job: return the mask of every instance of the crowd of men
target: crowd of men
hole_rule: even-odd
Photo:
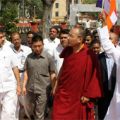
[[[119,74],[120,70],[119,65],[120,50],[119,43],[119,36],[111,29],[109,32],[106,25],[105,19],[103,16],[102,21],[103,26],[95,30],[87,29],[84,28],[77,23],[73,28],[69,29],[59,29],[55,26],[51,27],[49,33],[49,37],[44,39],[39,34],[28,31],[26,40],[27,44],[22,46],[22,41],[21,36],[18,32],[14,32],[11,34],[10,41],[6,40],[6,36],[4,31],[0,31],[0,120],[22,120],[26,118],[30,120],[46,120],[44,119],[58,120],[120,120],[119,109],[120,111],[120,87],[119,83],[120,79]]]

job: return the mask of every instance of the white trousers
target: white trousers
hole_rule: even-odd
[[[16,90],[11,90],[13,91],[9,91],[0,93],[0,120],[18,120],[17,109],[18,111],[17,107],[18,99],[16,92]]]

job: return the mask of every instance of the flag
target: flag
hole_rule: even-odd
[[[110,11],[110,1],[109,0],[105,0],[104,3],[104,10],[108,15]]]
[[[112,27],[117,21],[117,17],[116,8],[116,0],[104,0],[104,10],[106,14],[106,20],[109,31]]]
[[[96,7],[98,7],[102,8],[102,4],[103,0],[97,0]]]

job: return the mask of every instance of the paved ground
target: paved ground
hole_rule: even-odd
[[[51,120],[51,116],[50,115],[46,118],[44,119],[46,120]],[[22,118],[24,119],[19,119],[22,120],[30,120],[26,118]],[[33,120],[35,119],[30,119]]]

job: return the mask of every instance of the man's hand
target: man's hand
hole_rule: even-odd
[[[99,18],[98,18],[102,23],[102,25],[103,27],[107,25],[106,20],[106,16],[104,11],[101,11],[103,12],[99,14]]]
[[[86,103],[90,101],[90,99],[86,97],[82,96],[80,100],[82,104],[83,103]]]
[[[22,91],[22,95],[26,95],[27,91],[26,92],[26,87],[23,87]]]
[[[17,85],[17,95],[21,95],[21,86],[19,85]]]

